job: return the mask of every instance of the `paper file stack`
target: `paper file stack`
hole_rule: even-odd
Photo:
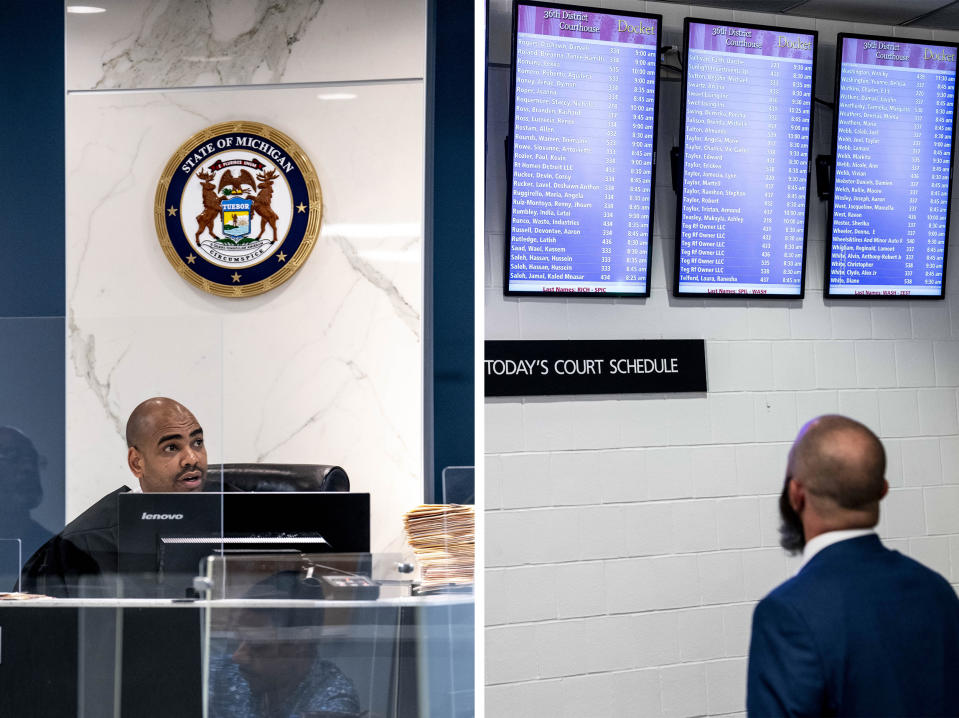
[[[475,525],[473,506],[451,505],[422,505],[408,512],[404,517],[405,528],[410,544],[422,567],[421,591],[428,591],[453,586],[469,585],[473,583],[474,567]]]

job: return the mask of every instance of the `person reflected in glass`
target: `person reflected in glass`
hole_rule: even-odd
[[[211,717],[220,718],[346,718],[361,716],[359,699],[352,681],[332,662],[322,657],[320,640],[311,631],[323,625],[323,608],[284,607],[242,609],[235,614],[234,627],[239,643],[231,654],[211,660]],[[296,572],[284,572],[260,583],[246,595],[250,598],[322,599],[322,592],[304,583]]]
[[[51,538],[52,533],[31,517],[31,511],[42,503],[43,493],[40,476],[41,459],[32,441],[18,429],[4,425],[0,430],[0,518],[0,540],[4,540],[3,561],[0,567],[3,582],[0,591],[13,590],[16,586],[19,567],[12,562],[18,561],[15,541],[20,540],[20,550],[23,556],[28,556],[39,546]],[[6,565],[9,558],[10,566]]]

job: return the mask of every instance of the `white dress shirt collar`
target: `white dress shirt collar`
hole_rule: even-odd
[[[869,529],[857,529],[830,531],[816,536],[806,543],[802,556],[802,562],[799,568],[801,570],[818,553],[829,546],[845,540],[877,533],[871,528]]]

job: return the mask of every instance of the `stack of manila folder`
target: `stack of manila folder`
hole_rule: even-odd
[[[474,579],[475,520],[473,506],[453,505],[420,505],[404,515],[404,526],[411,546],[422,567],[421,591],[429,591],[451,586],[470,585]]]

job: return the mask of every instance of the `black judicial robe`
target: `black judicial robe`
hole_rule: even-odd
[[[67,525],[63,530],[38,549],[24,565],[21,591],[63,598],[94,597],[115,597],[117,593],[118,549],[118,496],[131,490],[124,485],[100,500]]]

